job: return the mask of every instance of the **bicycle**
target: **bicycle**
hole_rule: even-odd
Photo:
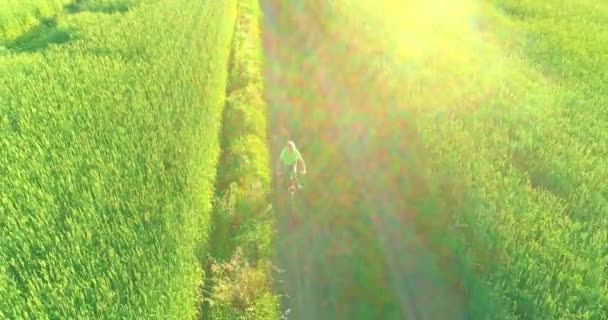
[[[288,179],[284,179],[286,180],[285,188],[286,187],[288,193],[290,193],[292,198],[294,197],[296,190],[298,190],[299,189],[297,183],[296,174],[295,172],[290,170],[288,175]],[[279,170],[278,176],[282,179],[283,175]],[[307,172],[303,171],[300,171],[301,174],[305,174]]]
[[[290,224],[293,228],[297,221],[296,213],[295,196],[297,190],[299,189],[297,184],[298,182],[296,178],[297,173],[293,170],[289,170],[286,179],[284,174],[280,169],[277,173],[280,182],[279,184],[281,190],[284,186],[290,195],[291,201],[291,213]],[[299,173],[306,174],[306,171],[301,170]]]

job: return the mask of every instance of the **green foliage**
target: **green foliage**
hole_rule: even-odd
[[[223,150],[226,162],[231,168],[221,177],[227,181],[236,181],[242,189],[255,189],[261,195],[266,194],[270,183],[268,150],[265,141],[258,136],[250,135],[244,135],[230,142]]]
[[[235,13],[235,1],[203,2],[184,0],[153,0],[120,16],[81,12],[61,21],[79,29],[80,39],[36,53],[8,54],[0,57],[0,96],[2,192],[0,222],[0,313],[2,318],[125,319],[161,318],[190,319],[196,317],[202,273],[199,259],[207,237],[217,161],[219,157],[219,132],[224,101],[231,36]]]
[[[210,303],[212,307],[212,319],[223,319],[230,320],[234,319],[247,320],[255,320],[259,319],[266,320],[277,319],[279,318],[277,306],[278,302],[278,298],[267,290],[271,285],[266,271],[271,267],[268,265],[263,265],[251,266],[243,255],[241,250],[237,249],[234,253],[229,261],[221,263],[212,260],[212,269],[214,277],[214,295],[211,299]],[[268,260],[263,260],[262,263],[268,264]]]
[[[260,24],[261,11],[258,3],[253,1],[245,0],[239,2],[239,9],[242,19],[238,20],[234,35],[233,50],[231,58],[231,66],[229,78],[229,89],[233,91],[249,85],[261,85],[263,81],[262,70],[262,53]]]
[[[260,93],[262,89],[257,85],[250,84],[245,87],[232,91],[229,96],[227,102],[227,109],[232,110],[224,115],[223,129],[225,140],[232,140],[244,135],[250,134],[255,136],[262,137],[266,134],[266,122],[264,110],[264,101]]]

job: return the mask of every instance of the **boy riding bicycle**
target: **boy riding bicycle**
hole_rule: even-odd
[[[297,173],[298,165],[297,167],[298,161],[302,167],[301,173],[306,175],[306,166],[304,161],[299,151],[295,145],[293,141],[288,141],[286,146],[282,150],[280,154],[280,161],[281,169],[279,175],[283,172],[287,172],[290,178],[294,178],[299,189],[303,187],[302,186],[298,178]]]

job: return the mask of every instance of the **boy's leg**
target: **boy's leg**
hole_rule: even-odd
[[[291,178],[294,177],[294,180],[295,178],[297,183],[297,179],[295,176],[294,166],[292,165],[283,165],[283,169],[285,173],[285,182],[288,183]]]
[[[302,188],[302,185],[299,179],[299,177],[297,173],[297,161],[292,167],[294,178],[298,187],[298,188]]]

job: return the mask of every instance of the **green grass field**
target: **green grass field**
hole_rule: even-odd
[[[608,2],[555,0],[325,1],[260,0],[201,1],[185,0],[0,0],[0,227],[0,319],[278,319],[289,309],[288,319],[608,319]],[[305,157],[309,173],[292,211],[283,208],[283,189],[274,189],[271,169],[287,138],[295,141]],[[290,225],[292,212],[300,221]]]

